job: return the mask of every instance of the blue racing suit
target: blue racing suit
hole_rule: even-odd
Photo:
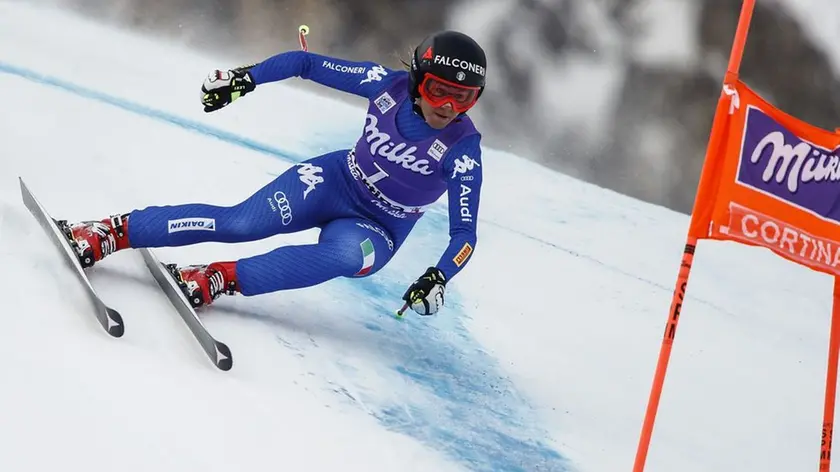
[[[278,234],[320,228],[319,240],[312,244],[282,246],[268,253],[236,260],[236,275],[242,295],[251,295],[315,285],[337,277],[358,277],[371,275],[383,267],[400,247],[422,214],[421,208],[444,192],[448,194],[449,222],[449,245],[435,265],[450,280],[465,266],[476,246],[476,228],[482,179],[480,136],[469,122],[461,138],[444,139],[446,130],[433,129],[414,109],[410,96],[387,101],[407,88],[407,72],[391,70],[371,62],[353,62],[302,51],[291,51],[271,57],[249,69],[257,86],[293,77],[299,77],[370,99],[370,113],[383,113],[378,120],[369,113],[364,134],[355,148],[339,150],[311,158],[292,167],[244,200],[232,206],[219,206],[196,203],[149,207],[130,212],[127,236],[131,247],[172,247],[208,242],[236,243],[261,239]],[[383,118],[392,113],[397,138],[412,142],[434,142],[422,156],[411,155],[403,145],[380,146],[385,127]],[[377,168],[393,179],[388,190],[379,191],[375,176],[365,175],[359,145],[370,144]],[[429,181],[415,191],[407,184],[422,175],[429,175]],[[400,180],[399,172],[411,173]],[[408,205],[396,203],[399,198]]]

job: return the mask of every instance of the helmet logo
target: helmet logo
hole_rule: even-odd
[[[437,64],[473,72],[481,76],[485,76],[485,69],[483,66],[476,64],[457,58],[451,58],[447,56],[435,55],[433,60],[433,64]]]
[[[422,57],[423,60],[432,60],[433,58],[433,53],[432,48],[430,45],[425,52]]]
[[[456,75],[456,79],[459,81],[463,81],[466,77],[466,74],[462,71],[458,71]]]

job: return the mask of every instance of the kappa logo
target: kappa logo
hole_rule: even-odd
[[[175,233],[185,231],[193,231],[197,230],[204,231],[215,231],[215,219],[209,218],[182,218],[184,219],[168,220],[168,233]]]
[[[297,164],[299,167],[298,172],[300,176],[300,181],[308,187],[304,190],[303,197],[305,199],[311,191],[315,189],[316,185],[324,182],[324,178],[318,174],[324,171],[321,167],[315,166],[310,163]]]
[[[361,81],[360,84],[369,83],[375,81],[381,81],[383,76],[389,75],[382,65],[377,65],[373,67],[367,73],[367,78]]]
[[[464,154],[461,158],[454,161],[454,168],[452,178],[459,174],[463,174],[467,172],[471,171],[476,167],[480,167],[479,163],[475,160]]]
[[[733,88],[728,84],[724,84],[723,91],[727,96],[731,97],[729,112],[730,116],[738,109],[740,109],[740,97],[738,93],[737,89]]]

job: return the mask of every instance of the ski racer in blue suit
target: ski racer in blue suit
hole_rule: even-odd
[[[449,244],[439,259],[404,292],[405,304],[421,315],[435,314],[443,305],[446,284],[465,267],[475,249],[482,175],[480,135],[466,113],[475,104],[485,87],[486,57],[481,47],[471,37],[453,30],[430,35],[415,49],[408,71],[392,70],[372,62],[353,62],[303,51],[283,52],[251,66],[212,71],[202,85],[204,112],[214,112],[253,92],[257,87],[296,76],[370,100],[361,136],[353,148],[330,152],[295,165],[240,203],[227,207],[198,203],[147,207],[96,221],[84,221],[68,225],[68,232],[84,267],[89,267],[118,250],[133,248],[175,247],[206,242],[242,242],[319,227],[320,231],[317,243],[285,246],[263,254],[232,261],[178,267],[174,273],[193,307],[208,305],[223,294],[248,296],[316,285],[337,277],[364,277],[379,271],[399,249],[427,207],[448,192]]]

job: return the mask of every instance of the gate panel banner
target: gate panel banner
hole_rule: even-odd
[[[814,437],[820,439],[819,472],[830,472],[838,370],[840,361],[840,203],[840,129],[832,132],[815,127],[772,106],[738,79],[740,67],[756,0],[743,0],[739,20],[723,85],[718,101],[683,252],[676,280],[632,472],[644,471],[656,417],[698,241],[702,239],[729,240],[747,245],[767,248],[786,259],[833,276],[834,289],[824,396],[822,434]]]
[[[722,144],[723,159],[714,200],[699,204],[711,206],[712,218],[708,238],[731,240],[750,245],[766,247],[783,257],[816,270],[834,275],[840,275],[840,135],[808,124],[772,106],[740,81],[734,84],[727,84],[727,94],[731,100],[730,115],[727,120],[725,140]]]

